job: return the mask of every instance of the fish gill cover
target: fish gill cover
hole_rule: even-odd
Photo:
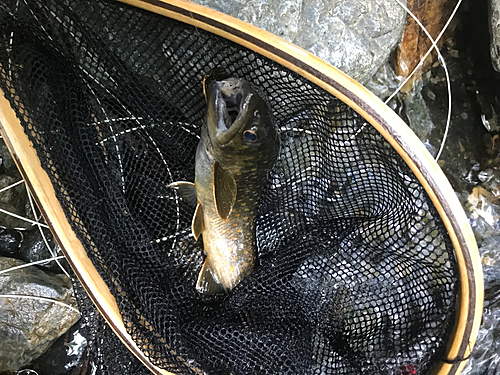
[[[411,170],[379,133],[348,106],[305,79],[258,54],[209,33],[157,15],[114,2],[50,0],[45,3],[5,0],[0,3],[0,85],[18,116],[54,186],[67,217],[91,259],[115,297],[130,335],[155,364],[178,374],[390,374],[425,373],[441,358],[454,320],[457,276],[453,247],[434,206]],[[195,153],[206,111],[202,83],[205,73],[222,66],[229,75],[247,80],[261,91],[268,102],[280,134],[280,153],[267,178],[256,216],[256,241],[257,267],[227,294],[206,295],[195,290],[203,259],[202,241],[195,242],[190,233],[193,208],[166,186],[175,181],[194,181]],[[78,286],[80,304],[87,327],[91,359],[99,374],[134,374],[147,373],[104,324]]]

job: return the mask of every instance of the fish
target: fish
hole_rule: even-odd
[[[202,235],[205,258],[196,286],[197,290],[205,294],[214,294],[225,293],[231,290],[244,278],[252,272],[256,264],[255,218],[260,197],[267,180],[268,173],[278,158],[280,146],[279,130],[273,120],[269,105],[257,88],[242,78],[232,77],[222,78],[217,75],[206,75],[203,82],[203,87],[207,105],[206,115],[195,157],[195,182],[177,181],[168,186],[177,190],[181,197],[196,206],[192,222],[192,233],[196,240]]]

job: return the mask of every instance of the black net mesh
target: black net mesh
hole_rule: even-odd
[[[152,362],[175,373],[242,374],[403,374],[426,373],[442,356],[454,320],[457,277],[453,248],[437,212],[423,188],[404,161],[380,135],[346,104],[282,66],[227,40],[164,17],[115,2],[54,0],[43,2],[3,0],[0,6],[0,84],[33,144],[73,228],[93,262],[115,296],[128,331]],[[202,241],[195,242],[189,231],[194,210],[166,186],[176,180],[194,181],[194,159],[205,110],[202,81],[204,73],[221,66],[233,76],[244,78],[265,92],[281,135],[280,157],[271,171],[259,205],[256,224],[258,267],[227,295],[203,295],[194,288],[203,260]],[[79,296],[89,328],[91,355],[99,374],[145,374],[89,306],[80,290]]]

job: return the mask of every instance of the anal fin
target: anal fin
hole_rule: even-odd
[[[199,237],[204,230],[205,228],[203,213],[203,211],[202,207],[200,203],[198,203],[193,217],[192,224],[192,230],[195,240],[198,240]]]
[[[198,291],[204,294],[221,294],[225,292],[223,285],[219,281],[217,277],[211,268],[208,264],[207,259],[205,259],[204,263],[200,272],[197,283],[196,288]]]

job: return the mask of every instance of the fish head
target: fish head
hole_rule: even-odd
[[[207,102],[206,136],[204,141],[209,151],[215,159],[224,163],[233,164],[239,161],[246,161],[250,160],[262,162],[269,161],[273,164],[276,159],[279,148],[279,137],[270,112],[269,106],[254,87],[244,79],[236,78],[226,78],[228,79],[205,81],[204,90]]]

